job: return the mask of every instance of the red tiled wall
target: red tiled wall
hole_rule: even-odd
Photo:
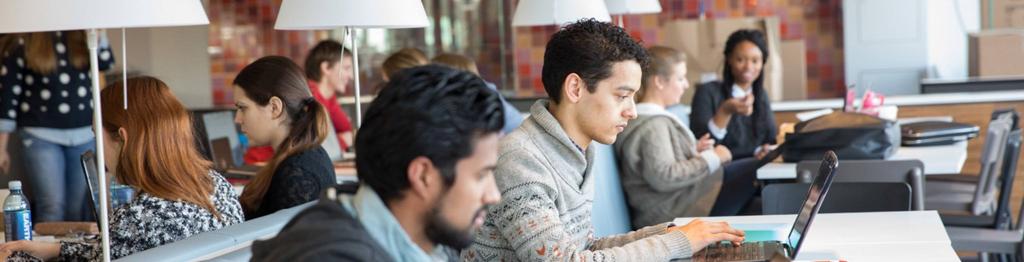
[[[729,17],[755,17],[776,16],[780,18],[782,40],[796,40],[801,39],[806,42],[807,76],[807,98],[821,98],[840,97],[844,89],[841,0],[705,0],[706,5],[705,18],[710,19]],[[518,76],[517,93],[522,96],[545,96],[540,77],[544,46],[548,38],[558,29],[554,25],[545,27],[515,27],[515,62]],[[646,15],[624,15],[624,24],[631,35],[649,45],[659,44],[661,40],[660,28],[662,24],[675,19],[697,19],[700,14],[700,0],[661,0],[662,13]]]
[[[213,100],[215,105],[233,105],[231,84],[236,74],[247,64],[261,57],[269,55],[279,55],[291,58],[299,64],[303,61],[307,51],[321,39],[326,39],[329,34],[325,31],[279,31],[273,29],[275,20],[281,0],[210,0],[208,8],[210,22],[209,35],[209,45],[211,49],[211,71]]]
[[[209,4],[212,90],[215,105],[228,105],[232,103],[231,82],[239,70],[250,62],[267,55],[283,55],[301,63],[307,50],[320,40],[328,37],[327,31],[276,31],[273,26],[280,0],[211,0]],[[840,97],[844,89],[841,4],[839,0],[706,0],[705,18],[710,19],[725,17],[768,16],[774,15],[780,18],[781,25],[780,32],[783,40],[803,39],[806,43],[808,98]],[[558,29],[554,26],[542,27],[520,27],[513,29],[514,39],[511,56],[514,60],[516,73],[515,89],[518,96],[543,96],[544,92],[540,80],[544,46],[550,36]],[[673,19],[696,19],[699,15],[699,0],[661,0],[663,12],[659,14],[645,15],[628,15],[624,17],[625,25],[630,34],[649,45],[658,44],[661,39],[660,25]],[[487,42],[476,56],[482,73],[488,80],[499,82],[501,69],[497,62],[500,58],[497,30],[485,30],[481,28]],[[497,23],[485,20],[481,27],[497,27]],[[507,4],[509,14],[513,13],[516,1]]]

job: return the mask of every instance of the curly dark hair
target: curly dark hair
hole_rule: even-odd
[[[449,185],[454,182],[456,161],[471,156],[476,140],[484,135],[499,133],[504,125],[504,114],[498,93],[488,88],[481,78],[471,73],[437,65],[428,65],[401,70],[387,84],[369,106],[355,143],[357,151],[356,162],[359,180],[374,189],[384,201],[400,197],[402,191],[411,187],[406,173],[410,161],[420,156],[428,157],[439,170],[445,182]]]
[[[644,47],[626,33],[624,29],[609,23],[601,22],[589,17],[570,24],[553,34],[546,46],[542,71],[542,82],[548,95],[554,103],[558,103],[561,98],[564,80],[570,73],[576,73],[582,78],[589,92],[593,93],[596,87],[596,83],[611,76],[612,63],[632,60],[640,64],[642,68],[646,68],[650,59]]]

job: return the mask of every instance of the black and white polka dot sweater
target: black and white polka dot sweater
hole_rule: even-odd
[[[84,127],[92,124],[92,104],[91,79],[88,66],[81,69],[75,68],[70,61],[69,51],[66,34],[54,33],[54,49],[57,61],[57,70],[45,76],[28,68],[24,45],[26,39],[18,39],[18,46],[3,54],[0,66],[0,121],[5,129],[11,129],[15,126],[22,127],[37,127],[63,129]],[[114,61],[109,44],[101,44],[98,54],[98,68],[102,71],[110,68]]]

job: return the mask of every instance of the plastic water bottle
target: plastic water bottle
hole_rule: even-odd
[[[9,182],[10,193],[4,201],[3,208],[5,227],[5,240],[8,242],[20,240],[32,240],[32,226],[31,213],[28,202],[22,191],[21,181],[14,180]]]
[[[115,209],[131,201],[134,194],[134,190],[129,186],[118,183],[116,181],[112,181],[110,188],[112,203],[111,208]]]

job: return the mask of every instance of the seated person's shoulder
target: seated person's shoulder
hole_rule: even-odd
[[[285,159],[282,164],[289,165],[293,165],[302,166],[311,164],[324,165],[331,165],[331,160],[325,149],[319,146],[296,152],[292,155]]]
[[[500,140],[500,145],[499,147],[501,152],[510,151],[506,149],[520,148],[525,146],[529,143],[530,139],[530,135],[528,131],[525,126],[528,125],[528,121],[524,121],[522,125],[511,132],[503,136]]]
[[[253,254],[252,261],[279,261],[283,260],[296,261],[390,261],[391,259],[368,233],[361,223],[356,220],[338,203],[325,197],[316,204],[297,214],[278,235],[271,239],[254,242],[252,248]]]
[[[333,181],[334,177],[334,167],[332,162],[324,149],[320,146],[297,152],[282,161],[275,170],[274,180],[318,180],[326,179],[325,182]]]
[[[554,178],[556,174],[547,157],[542,154],[546,153],[531,142],[522,143],[518,142],[515,145],[507,146],[503,143],[500,151],[496,169],[494,175],[496,183],[500,190],[504,191],[513,188],[528,186],[543,188],[551,192],[556,185]]]
[[[224,195],[231,196],[238,199],[237,193],[234,189],[230,182],[225,178],[218,172],[214,170],[210,170],[208,174],[210,177],[213,184],[214,192],[215,196],[220,196]]]

